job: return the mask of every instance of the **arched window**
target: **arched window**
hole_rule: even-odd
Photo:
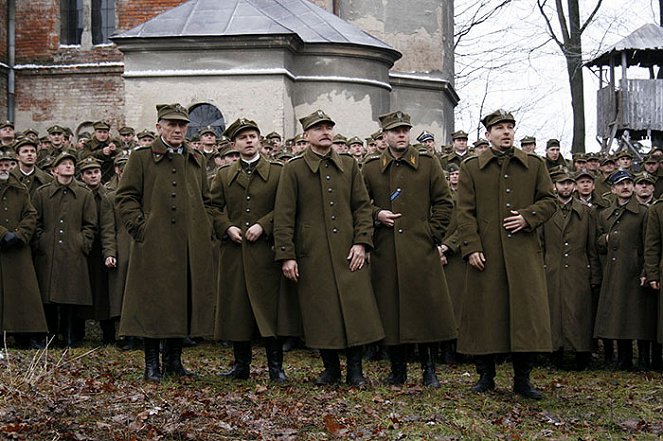
[[[109,36],[115,31],[115,0],[60,0],[60,20],[61,24],[60,35],[60,43],[63,45],[81,45],[83,41],[91,41],[92,45],[110,44]]]
[[[211,126],[217,134],[217,137],[221,136],[225,128],[225,120],[220,110],[212,104],[204,103],[200,103],[194,105],[189,108],[189,116],[190,122],[186,136],[190,139],[195,134],[204,127]]]

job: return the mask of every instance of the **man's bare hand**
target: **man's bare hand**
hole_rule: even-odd
[[[250,242],[254,242],[255,241],[262,235],[264,231],[261,225],[256,223],[257,224],[252,225],[249,229],[248,228],[245,234],[246,239]]]
[[[111,256],[110,256],[105,259],[105,266],[108,268],[115,268],[117,265],[117,261],[115,257]]]
[[[226,231],[226,233],[233,242],[240,244],[242,243],[242,234],[241,229],[235,226],[230,226]]]
[[[393,227],[396,219],[401,217],[401,213],[394,213],[389,210],[380,210],[377,215],[377,220],[382,224],[389,227]]]
[[[471,254],[470,254],[468,258],[468,261],[471,266],[480,271],[483,271],[485,267],[485,262],[486,260],[482,252],[475,252]]]
[[[523,216],[516,211],[512,210],[511,211],[512,216],[506,217],[503,222],[503,227],[512,233],[515,233],[523,229],[528,225],[526,221]]]
[[[660,285],[659,281],[655,281],[653,280],[649,282],[650,287],[655,290],[659,290],[660,289]]]
[[[349,267],[350,271],[355,271],[362,268],[366,259],[366,254],[364,245],[360,244],[354,244],[351,248],[347,258],[349,261]]]
[[[297,261],[293,259],[283,261],[282,266],[282,272],[285,277],[293,282],[297,282],[299,277],[298,266]]]

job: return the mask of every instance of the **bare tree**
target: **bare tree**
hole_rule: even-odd
[[[593,10],[581,26],[579,0],[567,0],[567,11],[564,10],[562,0],[554,0],[554,4],[551,8],[556,14],[558,23],[561,30],[561,37],[553,30],[552,20],[548,15],[547,0],[537,0],[537,6],[546,23],[549,33],[553,40],[559,47],[565,58],[568,78],[570,87],[573,116],[573,132],[572,149],[573,153],[585,151],[585,122],[584,85],[582,71],[583,64],[582,55],[582,34],[595,17],[602,4],[603,0],[597,0]]]

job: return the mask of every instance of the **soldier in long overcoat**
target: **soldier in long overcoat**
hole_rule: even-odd
[[[475,355],[480,379],[473,389],[479,393],[494,389],[494,353],[511,353],[514,366],[514,392],[537,399],[541,396],[529,383],[533,352],[549,352],[551,348],[550,320],[542,252],[536,230],[555,212],[556,204],[552,184],[544,163],[541,158],[513,148],[515,118],[510,113],[500,110],[485,116],[482,122],[486,128],[486,137],[491,143],[490,149],[462,163],[458,194],[458,222],[462,254],[468,261],[465,293],[462,306],[458,345],[458,352]]]
[[[286,377],[282,368],[282,345],[277,336],[278,306],[281,271],[279,263],[274,260],[273,239],[273,210],[282,164],[268,160],[260,154],[260,130],[255,122],[242,117],[231,124],[224,133],[240,153],[240,160],[221,168],[213,181],[211,192],[213,206],[217,209],[214,224],[217,237],[222,238],[220,254],[219,284],[214,338],[232,341],[235,360],[232,369],[221,375],[236,379],[248,379],[251,360],[251,340],[257,336],[264,338],[270,379],[277,382],[286,382]]]
[[[365,264],[365,253],[372,248],[373,221],[370,201],[356,161],[351,157],[338,154],[331,148],[334,122],[323,111],[318,111],[300,120],[305,131],[304,137],[310,142],[310,147],[284,165],[277,193],[274,215],[275,260],[282,262],[282,272],[288,279],[296,282],[306,345],[320,350],[325,370],[316,382],[320,384],[337,383],[340,378],[340,367],[337,350],[345,348],[348,359],[347,383],[357,385],[364,384],[361,362],[361,345],[381,340],[384,336],[379,313],[371,285],[369,270]]]
[[[102,177],[102,183],[109,182],[114,174],[114,159],[118,154],[122,153],[121,145],[121,141],[114,140],[110,136],[110,125],[104,121],[97,121],[92,124],[95,131],[91,139],[85,145],[80,154],[80,159],[84,159],[91,156],[97,159],[101,163]]]
[[[540,229],[544,251],[545,268],[549,300],[552,341],[556,364],[561,364],[562,351],[571,350],[576,352],[576,368],[581,370],[586,368],[590,360],[593,330],[592,307],[592,290],[601,284],[601,266],[596,248],[596,236],[597,232],[595,211],[574,198],[575,177],[564,171],[551,175],[558,195],[558,208],[554,215]]]
[[[91,192],[74,179],[76,157],[65,151],[54,160],[53,169],[56,179],[52,182],[39,188],[36,193],[33,202],[38,214],[36,231],[33,241],[35,267],[48,323],[49,334],[56,335],[59,327],[64,331],[67,346],[77,346],[80,335],[74,329],[77,306],[92,306],[92,297],[87,260],[97,228],[97,214],[94,199]]]
[[[14,147],[19,165],[12,170],[12,174],[24,185],[28,188],[31,197],[33,197],[38,188],[52,181],[53,177],[36,166],[37,158],[37,142],[29,137],[25,137],[16,142]]]
[[[181,364],[182,342],[185,336],[200,337],[213,335],[214,314],[216,293],[212,275],[214,271],[210,243],[212,235],[210,212],[210,195],[207,182],[204,157],[184,143],[184,135],[189,122],[187,110],[178,104],[157,106],[159,138],[149,146],[137,149],[130,156],[115,195],[115,203],[127,231],[133,238],[119,331],[119,335],[144,337],[146,367],[144,377],[147,381],[160,381],[162,376],[159,360],[159,339],[164,339],[163,374],[179,376],[192,375]]]
[[[646,276],[650,287],[658,293],[658,301],[657,334],[655,348],[652,354],[652,369],[660,370],[663,365],[663,360],[661,360],[661,345],[663,345],[663,294],[661,294],[661,275],[663,272],[663,200],[659,199],[649,208],[648,213],[647,226],[646,230],[644,254]]]
[[[371,258],[372,282],[386,335],[385,343],[388,347],[392,371],[388,381],[395,384],[403,384],[407,378],[405,344],[418,343],[424,386],[439,387],[434,362],[435,343],[456,338],[456,325],[438,248],[449,224],[453,206],[447,182],[438,160],[428,153],[421,153],[410,145],[410,115],[398,111],[380,116],[380,122],[389,147],[379,156],[367,161],[363,169],[366,186],[373,205],[373,217],[376,221]]]
[[[28,190],[10,173],[11,163],[15,160],[13,154],[8,150],[0,153],[0,210],[3,214],[0,218],[0,332],[17,333],[16,337],[22,339],[27,336],[23,334],[45,333],[47,329],[42,303],[29,245],[36,228],[37,213],[31,203]],[[34,340],[37,335],[32,335]]]
[[[645,286],[644,255],[644,241],[647,218],[647,208],[639,203],[633,195],[634,179],[627,171],[619,170],[610,177],[612,192],[616,197],[612,205],[600,213],[598,221],[598,234],[597,245],[599,253],[606,254],[605,264],[594,332],[596,337],[613,339],[617,340],[618,369],[630,369],[632,365],[632,340],[638,340],[641,367],[646,368],[648,364],[645,348],[656,338],[656,299],[654,293]]]

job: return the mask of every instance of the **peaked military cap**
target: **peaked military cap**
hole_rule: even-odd
[[[653,175],[649,173],[645,172],[642,172],[635,175],[634,183],[637,184],[645,182],[652,184],[650,185],[655,185],[657,180],[657,178]]]
[[[616,184],[625,180],[629,180],[633,181],[634,180],[632,175],[626,171],[624,170],[618,170],[610,175],[608,179],[610,185],[616,185]]]
[[[553,182],[575,181],[575,176],[566,168],[562,166],[550,170],[550,176]]]
[[[224,136],[231,140],[232,140],[242,131],[247,129],[251,129],[255,130],[260,134],[260,129],[255,121],[244,118],[239,118],[233,122],[230,126],[228,126],[224,132]]]
[[[91,134],[88,132],[82,132],[78,134],[78,140],[83,139],[89,139],[91,138]]]
[[[347,144],[350,145],[355,144],[359,144],[363,145],[364,144],[362,140],[357,136],[353,136],[347,140]]]
[[[280,134],[274,131],[272,131],[265,136],[265,138],[269,140],[274,139],[282,140],[282,138]]]
[[[412,127],[410,115],[406,113],[399,110],[399,111],[392,112],[385,114],[379,116],[379,120],[383,131],[390,130],[401,126]]]
[[[653,156],[648,155],[643,159],[643,163],[657,163],[659,162],[658,159]]]
[[[97,159],[92,156],[89,156],[79,162],[79,169],[81,172],[85,170],[96,168],[101,168],[101,163]]]
[[[600,165],[604,165],[610,162],[615,163],[615,159],[612,157],[608,155],[607,155],[600,160]]]
[[[105,121],[97,121],[93,123],[92,127],[96,130],[110,130],[110,124]]]
[[[208,126],[202,128],[198,131],[197,135],[200,137],[205,134],[209,134],[207,133],[214,135],[216,138],[217,133],[216,132],[212,127],[213,126],[208,125]]]
[[[116,156],[114,160],[114,165],[117,166],[123,164],[127,162],[129,158],[129,155],[127,154],[120,154]]]
[[[447,167],[447,172],[450,173],[459,172],[460,170],[460,168],[458,164],[451,162],[453,163],[449,163]]]
[[[71,159],[74,163],[75,166],[77,162],[77,160],[76,156],[66,151],[62,151],[59,155],[55,157],[50,165],[51,167],[55,167],[64,160],[67,159]]]
[[[335,122],[324,112],[322,110],[318,110],[304,117],[299,120],[302,125],[304,132],[313,126],[322,122],[327,122],[334,126]]]
[[[475,148],[481,145],[489,145],[489,143],[486,139],[482,138],[478,138],[473,144],[473,145]]]
[[[546,143],[546,149],[548,149],[554,146],[560,147],[560,141],[557,139],[551,138],[553,139],[548,139]]]
[[[127,126],[123,126],[125,127],[120,128],[118,132],[121,135],[134,135],[135,133],[135,132],[134,128]]]
[[[617,159],[623,158],[627,158],[632,159],[633,157],[633,156],[630,151],[626,150],[621,150],[616,156]]]
[[[515,124],[515,119],[511,113],[506,111],[502,109],[499,109],[487,115],[482,118],[481,122],[484,126],[487,129],[496,124],[502,122],[510,122]]]
[[[429,132],[424,130],[416,139],[418,142],[423,143],[427,141],[434,140],[435,139],[433,134]]]
[[[39,135],[39,133],[36,129],[32,128],[27,128],[23,133],[24,136],[28,137],[32,137],[36,139],[38,139]]]
[[[140,139],[147,138],[156,139],[156,134],[149,130],[145,129],[143,130],[137,134],[137,138]]]
[[[534,136],[526,135],[528,136],[524,136],[520,141],[521,145],[524,144],[534,144],[536,143],[536,139]]]
[[[36,148],[38,143],[38,141],[33,138],[26,136],[19,139],[15,142],[13,147],[15,152],[19,151],[20,147],[26,146],[32,146]]]
[[[308,140],[304,139],[303,134],[298,134],[294,137],[293,142],[295,144],[296,144],[300,142],[308,142],[306,141]]]
[[[348,141],[346,137],[341,134],[336,134],[333,139],[332,142],[333,143],[337,143],[348,144]]]
[[[0,123],[0,129],[7,127],[11,127],[13,129],[15,128],[14,123],[11,121],[7,120]]]
[[[371,134],[371,137],[376,141],[383,136],[383,132],[381,129]]]
[[[453,132],[451,135],[452,140],[461,139],[468,139],[468,134],[462,130],[458,130],[460,131]]]
[[[14,152],[12,150],[8,149],[1,149],[0,152],[0,161],[5,160],[15,161],[16,160],[16,156]]]
[[[174,104],[160,104],[156,105],[157,115],[157,120],[173,120],[189,122],[189,115],[187,109],[178,103]]]
[[[63,127],[58,125],[53,125],[48,128],[47,131],[49,134],[64,133],[65,131]]]
[[[600,158],[598,153],[594,152],[590,152],[586,154],[586,159],[587,161],[591,161],[596,160],[597,162]]]
[[[586,169],[580,169],[575,175],[575,179],[576,181],[580,179],[581,178],[586,177],[591,179],[594,181],[596,180],[596,176],[590,171]]]
[[[230,144],[227,144],[226,146],[219,151],[219,153],[221,157],[225,157],[234,154],[239,154],[239,151]]]

